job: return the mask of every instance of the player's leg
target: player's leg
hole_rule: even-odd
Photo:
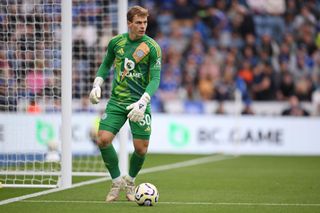
[[[130,163],[129,176],[133,178],[135,178],[141,169],[143,165],[147,151],[149,143],[149,139],[135,139],[133,140],[134,146],[134,151],[130,159]]]
[[[111,176],[113,180],[120,177],[120,171],[118,165],[118,159],[117,154],[112,144],[112,141],[115,136],[112,132],[104,130],[99,130],[97,143],[99,147],[103,161]]]
[[[123,180],[122,180],[118,163],[118,157],[116,152],[112,144],[113,139],[125,122],[127,118],[125,113],[118,107],[111,104],[108,104],[105,114],[102,116],[99,127],[98,138],[97,143],[99,147],[103,161],[104,161],[105,165],[109,172],[112,178],[112,185],[111,189],[106,198],[107,202],[113,201],[118,199],[119,193],[121,189],[123,184]]]
[[[149,141],[150,140],[140,139],[133,139],[134,147],[135,150],[132,155],[130,159],[129,173],[130,174],[122,178],[125,184],[125,186],[126,196],[129,201],[134,201],[134,194],[135,184],[134,182],[137,175],[141,169],[145,160],[145,156],[147,152]]]
[[[99,147],[103,161],[111,176],[112,180],[112,185],[110,190],[106,197],[106,201],[109,202],[117,200],[122,186],[122,181],[120,175],[120,170],[118,164],[118,159],[117,154],[112,144],[112,141],[114,137],[114,133],[104,130],[99,130],[97,143]]]
[[[134,190],[135,186],[134,182],[137,175],[141,169],[145,160],[145,158],[148,148],[150,135],[151,133],[151,118],[150,111],[147,111],[145,115],[145,119],[140,122],[130,122],[131,132],[132,130],[133,139],[134,151],[130,159],[129,170],[129,175],[123,178],[126,184],[125,186],[126,192],[126,196],[128,200],[133,201],[134,199]]]

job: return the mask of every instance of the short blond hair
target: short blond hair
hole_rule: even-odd
[[[128,10],[127,15],[127,21],[132,22],[135,15],[144,17],[148,17],[149,15],[148,10],[140,6],[136,6],[138,5],[132,7]]]

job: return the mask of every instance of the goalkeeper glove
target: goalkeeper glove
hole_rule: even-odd
[[[140,99],[136,102],[130,105],[125,109],[130,110],[131,110],[127,116],[130,120],[134,122],[138,122],[142,120],[143,120],[145,111],[148,103],[150,101],[150,97],[148,93],[144,93]]]
[[[93,84],[93,88],[90,93],[89,97],[90,101],[92,104],[96,104],[99,103],[101,96],[101,87],[104,81],[103,78],[99,77],[96,77]]]

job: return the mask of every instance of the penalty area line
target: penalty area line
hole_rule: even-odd
[[[307,207],[320,207],[320,203],[263,203],[233,202],[161,202],[161,201],[156,205],[202,205],[233,206],[288,206]],[[24,200],[20,202],[33,203],[68,203],[89,204],[106,204],[106,202],[104,201],[88,201],[80,200],[82,201],[70,200]],[[109,203],[107,204],[132,204],[132,202],[124,201],[118,201]]]
[[[208,156],[194,159],[181,162],[164,165],[143,169],[141,170],[140,174],[143,174],[155,172],[168,170],[173,169],[180,168],[197,165],[211,162],[215,162],[225,160],[232,159],[237,157],[239,156],[225,155],[211,155],[213,156]],[[0,201],[0,206],[3,205],[28,199],[36,197],[53,193],[65,190],[83,186],[98,183],[109,180],[112,178],[110,177],[102,177],[104,178],[100,178],[74,184],[71,187],[67,188],[57,188],[39,192],[35,193],[12,198]]]

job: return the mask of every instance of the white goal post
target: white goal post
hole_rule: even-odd
[[[119,140],[120,144],[119,151],[119,165],[121,173],[123,174],[127,173],[128,169],[128,150],[127,146],[128,132],[127,127],[128,129],[128,122],[126,122],[125,126],[120,130],[119,135]],[[125,1],[120,1],[122,0],[118,1],[118,31],[119,33],[123,33],[127,32],[127,22],[126,15],[128,7],[128,3],[127,0]]]
[[[61,181],[60,186],[63,188],[67,188],[71,187],[72,183],[72,140],[71,124],[72,114],[72,1],[62,1],[61,10],[62,8],[62,19],[61,23],[62,27],[61,56],[61,68],[62,76],[61,83],[62,89],[61,100],[61,166]]]
[[[98,106],[91,106],[87,109],[82,108],[82,102],[86,101],[92,85],[92,79],[103,57],[107,43],[112,36],[127,31],[126,14],[128,5],[127,0],[112,0],[108,1],[100,0],[69,1],[53,0],[26,0],[16,1],[4,0],[0,8],[0,14],[4,19],[1,24],[0,33],[1,39],[0,60],[4,67],[0,74],[0,180],[2,187],[41,187],[45,188],[60,187],[67,188],[72,185],[72,175],[93,176],[108,176],[107,172],[99,153],[79,154],[73,152],[77,145],[74,140],[74,113],[83,114],[90,113],[89,119],[94,115],[99,116],[99,112],[104,108],[107,100],[103,100]],[[123,128],[117,138],[120,169],[125,173],[128,169],[128,129]],[[108,97],[109,85],[106,80],[103,91],[104,97]]]

